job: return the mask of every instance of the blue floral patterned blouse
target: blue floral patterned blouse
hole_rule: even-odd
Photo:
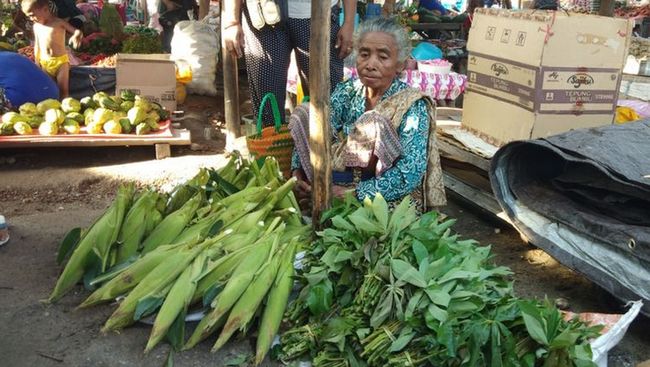
[[[429,124],[429,119],[425,102],[419,99],[411,107],[404,116],[397,132],[399,136],[403,151],[401,156],[392,167],[385,171],[381,176],[361,181],[356,189],[356,195],[360,201],[367,196],[371,198],[378,192],[388,201],[398,200],[415,190],[421,184],[426,169],[427,161],[426,153]],[[338,84],[331,96],[331,132],[335,137],[341,130],[347,137],[357,120],[366,111],[366,89],[359,79],[354,79]],[[380,101],[404,89],[409,88],[408,84],[395,79],[382,97]],[[292,169],[300,168],[301,164],[297,152],[294,151],[292,159]]]

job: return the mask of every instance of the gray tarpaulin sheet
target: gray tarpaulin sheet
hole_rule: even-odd
[[[492,158],[490,173],[491,183],[497,200],[517,229],[533,243],[546,251],[566,266],[584,274],[591,280],[623,300],[644,300],[643,312],[650,315],[650,119],[627,124],[576,130],[543,139],[513,142],[502,147]]]

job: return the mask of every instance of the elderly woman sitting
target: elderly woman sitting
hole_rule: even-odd
[[[340,196],[352,188],[360,200],[380,194],[389,202],[397,201],[410,194],[420,208],[444,205],[446,201],[442,184],[440,165],[435,139],[435,112],[432,100],[397,79],[410,52],[410,41],[405,30],[396,22],[386,19],[374,19],[362,23],[355,35],[354,44],[359,78],[340,83],[331,96],[331,128],[333,136],[333,195]],[[308,143],[308,109],[302,104],[291,116],[290,128],[296,146],[292,162],[293,175],[298,178],[297,193],[302,204],[309,201],[312,176]]]

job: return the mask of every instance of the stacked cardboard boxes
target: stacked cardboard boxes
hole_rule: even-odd
[[[510,141],[543,137],[578,128],[606,125],[613,122],[622,69],[629,44],[633,22],[623,19],[552,11],[477,9],[469,35],[468,86],[464,99],[463,114],[463,125],[486,136],[499,145]]]

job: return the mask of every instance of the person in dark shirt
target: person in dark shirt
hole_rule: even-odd
[[[173,35],[173,28],[179,21],[190,20],[188,13],[189,11],[193,11],[194,17],[198,14],[198,7],[195,0],[162,0],[160,3],[160,7],[159,11],[160,15],[159,22],[163,29],[162,38],[163,49],[169,52],[170,50],[171,39]]]
[[[53,14],[56,14],[57,17],[65,20],[77,29],[82,30],[85,21],[85,17],[77,7],[74,0],[50,0],[50,8]]]

